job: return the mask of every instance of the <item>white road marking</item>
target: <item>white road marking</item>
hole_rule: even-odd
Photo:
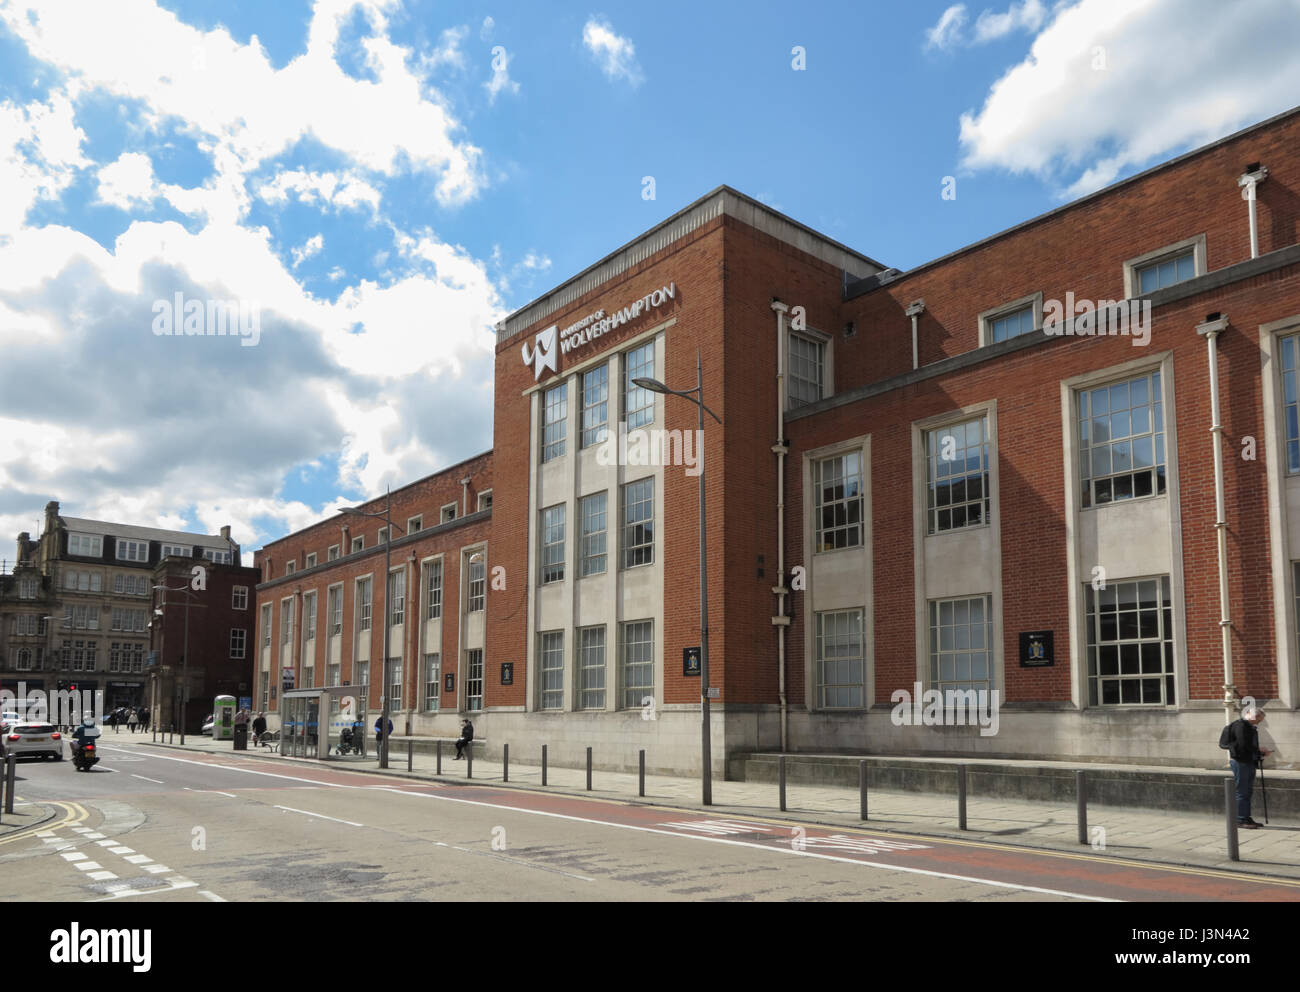
[[[55,835],[54,831],[50,831],[40,831],[35,834],[35,836],[44,837],[42,838],[50,837],[54,837]]]
[[[125,854],[131,854],[135,853],[133,849],[123,846],[115,847],[109,849],[111,853],[122,855]]]
[[[84,838],[90,840],[98,840],[104,837],[103,833],[94,832],[84,834]]]
[[[103,866],[93,861],[86,860],[75,862],[75,866],[78,870],[89,871],[103,870]]]
[[[180,889],[197,887],[198,883],[185,879],[174,879],[169,879],[170,887],[166,889],[158,888],[136,889],[126,886],[114,890],[110,895],[92,902],[109,901],[141,895],[156,895]]]
[[[140,775],[131,772],[132,777],[150,782],[156,784],[166,784],[161,780],[159,780]]]
[[[212,892],[207,890],[199,890],[198,894],[214,902],[226,902],[226,900]]]
[[[173,870],[164,865],[154,863],[142,865],[144,870],[153,874],[158,874],[172,871]]]
[[[322,814],[284,806],[276,805],[275,808],[287,811],[295,812],[310,816],[317,817],[357,827],[363,826],[363,824],[340,819]]]
[[[230,793],[219,790],[204,790],[194,789],[190,787],[184,787],[184,791],[192,791],[198,794],[216,794],[232,798],[238,798],[235,794]]]
[[[119,877],[111,871],[102,870],[100,871],[91,872],[87,877],[95,881],[103,881],[115,879]]]
[[[111,838],[107,839],[95,841],[99,846],[110,847],[116,846],[118,843],[116,839]]]
[[[154,861],[151,857],[141,854],[132,854],[132,855],[124,857],[124,860],[132,864],[138,865],[145,864]]]
[[[62,852],[60,856],[70,862],[73,862],[86,859],[86,855],[78,851],[68,851],[66,852]]]
[[[74,826],[70,828],[73,832],[84,834],[90,833],[92,828],[81,826]]]

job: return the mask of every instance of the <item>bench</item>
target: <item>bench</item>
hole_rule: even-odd
[[[258,746],[268,748],[274,753],[279,753],[281,738],[281,734],[278,730],[262,734],[258,742]]]

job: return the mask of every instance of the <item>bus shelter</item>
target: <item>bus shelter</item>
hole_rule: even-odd
[[[366,704],[368,686],[342,686],[287,690],[280,697],[281,731],[280,752],[286,756],[316,758],[323,760],[363,760],[370,757],[367,733],[368,715]]]

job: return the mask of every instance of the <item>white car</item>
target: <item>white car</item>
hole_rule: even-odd
[[[214,731],[214,720],[213,716],[208,716],[201,729],[201,735],[212,735]]]
[[[2,735],[6,754],[12,754],[16,756],[37,755],[44,757],[52,756],[57,760],[64,759],[64,749],[62,736],[54,725],[42,722],[15,722],[7,726]]]

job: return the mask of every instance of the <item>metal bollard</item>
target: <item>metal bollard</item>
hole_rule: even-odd
[[[864,821],[868,819],[868,794],[867,787],[868,779],[867,764],[865,760],[859,760],[860,818]]]
[[[503,745],[503,782],[509,782],[509,745],[507,743]]]
[[[407,769],[409,773],[413,771],[413,740],[408,740],[408,765]]]
[[[590,746],[586,748],[586,791],[592,791],[592,749]]]
[[[1076,770],[1076,790],[1078,833],[1078,844],[1083,845],[1088,845],[1087,806],[1088,798],[1086,772],[1082,770]]]
[[[467,778],[472,780],[473,752],[473,746],[472,742],[466,743],[467,761]]]
[[[785,755],[780,755],[778,761],[779,797],[779,809],[786,812],[786,760]]]
[[[541,754],[541,782],[542,786],[547,786],[547,766],[548,746],[543,744]]]
[[[1239,861],[1238,828],[1236,817],[1235,798],[1235,782],[1233,778],[1225,778],[1224,783],[1225,817],[1226,825],[1228,857],[1233,861]]]
[[[436,758],[436,774],[442,774],[442,742],[440,738],[435,742]]]
[[[966,768],[965,764],[959,764],[957,770],[958,817],[959,830],[967,830],[966,795]]]
[[[11,753],[6,756],[4,809],[7,814],[13,814],[14,801],[16,762],[16,756]]]
[[[645,797],[645,749],[639,750],[639,797]]]

